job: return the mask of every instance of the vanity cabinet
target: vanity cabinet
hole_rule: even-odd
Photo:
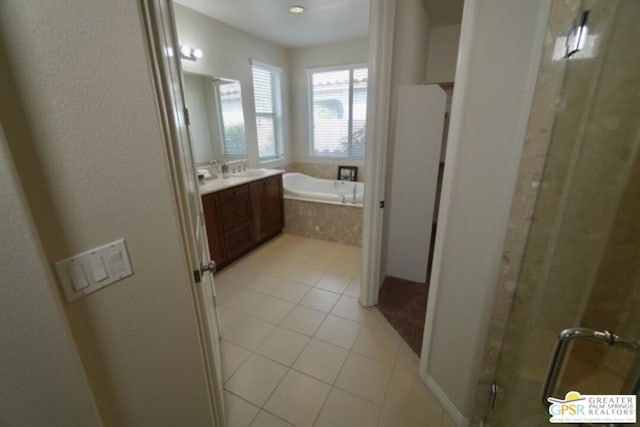
[[[245,184],[203,195],[202,200],[210,252],[212,258],[220,269],[280,232],[284,225],[283,202],[282,175],[276,175]]]
[[[280,232],[284,225],[282,175],[279,175],[258,181],[249,184],[249,191],[251,200],[253,233],[254,242],[258,243],[267,239]]]

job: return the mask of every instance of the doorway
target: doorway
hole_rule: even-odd
[[[629,0],[603,1],[584,1],[575,23],[587,29],[584,40],[576,42],[576,52],[562,52],[564,39],[555,61],[566,61],[562,88],[535,206],[532,223],[528,233],[513,301],[495,374],[495,399],[485,418],[488,425],[540,425],[549,422],[548,397],[563,399],[570,390],[585,394],[636,394],[638,390],[640,319],[640,287],[638,261],[640,246],[639,200],[640,194],[640,147],[639,92],[640,55],[629,55],[629,42],[640,39],[640,3]]]

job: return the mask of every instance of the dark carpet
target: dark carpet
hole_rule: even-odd
[[[392,277],[386,277],[380,290],[378,308],[385,317],[404,339],[415,352],[420,356],[422,342],[429,285],[425,283],[418,283]]]

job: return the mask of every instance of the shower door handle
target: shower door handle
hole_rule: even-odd
[[[636,340],[630,340],[622,338],[608,331],[596,331],[582,327],[574,327],[565,330],[560,333],[556,341],[541,394],[542,403],[545,407],[548,403],[547,398],[549,398],[555,389],[558,379],[566,354],[569,343],[575,340],[586,340],[612,346],[619,346],[631,349],[637,352],[640,351],[640,342]],[[629,394],[637,394],[640,389],[640,375],[637,375]]]

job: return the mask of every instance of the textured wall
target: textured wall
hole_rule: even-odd
[[[364,182],[365,174],[365,166],[361,165],[357,166],[351,162],[344,162],[344,161],[338,164],[312,163],[291,163],[284,168],[288,171],[302,173],[313,177],[325,179],[336,180],[338,175],[338,165],[351,166],[355,166],[358,168],[357,177],[357,182]]]
[[[0,358],[0,426],[27,426],[44,425],[67,426],[95,426],[101,424],[96,406],[61,305],[57,297],[53,281],[36,232],[3,134],[0,127],[0,218],[0,235],[2,239],[0,246],[0,275],[2,282],[0,289],[0,341],[2,345]]]
[[[270,162],[263,167],[279,167],[287,163],[291,156],[290,140],[289,73],[288,50],[284,48],[218,21],[180,5],[175,4],[176,26],[180,43],[202,49],[204,57],[197,61],[181,61],[185,71],[238,80],[241,81],[244,116],[248,151],[247,158],[254,168],[259,164],[253,86],[250,59],[254,59],[283,69],[282,81],[283,97],[284,159]]]
[[[6,46],[12,76],[0,81],[12,104],[3,103],[1,113],[11,151],[49,264],[119,238],[125,238],[135,274],[71,304],[63,305],[101,415],[106,425],[211,425],[210,407],[187,269],[174,204],[144,44],[140,13],[134,1],[71,0],[64,2],[9,0],[0,3],[0,34]],[[55,299],[57,289],[49,289]]]

